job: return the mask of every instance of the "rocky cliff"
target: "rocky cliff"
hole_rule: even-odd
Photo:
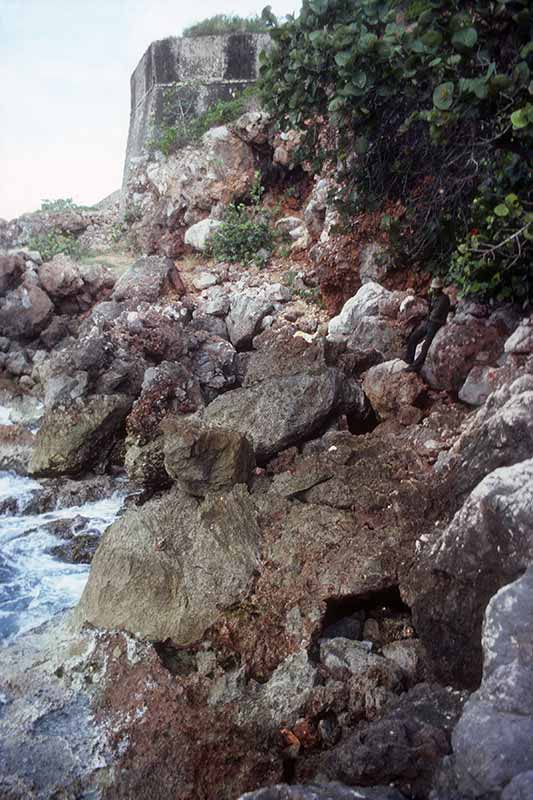
[[[44,416],[37,433],[20,428],[1,439],[2,464],[50,480],[84,479],[89,471],[127,474],[131,491],[124,512],[101,538],[83,596],[71,618],[46,627],[2,651],[1,752],[7,765],[0,784],[4,797],[178,798],[182,800],[356,800],[518,800],[532,791],[531,590],[533,495],[533,321],[521,308],[455,299],[455,315],[436,335],[421,375],[405,372],[404,346],[411,328],[427,315],[427,275],[395,266],[385,236],[373,219],[361,219],[360,240],[339,233],[331,176],[293,167],[298,135],[279,135],[267,115],[257,111],[207,133],[202,142],[136,172],[141,218],[130,223],[139,251],[122,275],[102,265],[90,269],[62,255],[48,261],[10,238],[12,252],[0,258],[0,345],[6,390],[44,401]],[[208,240],[228,222],[224,212],[232,201],[240,202],[281,234],[259,261],[211,258]],[[265,191],[253,194],[258,170]]]

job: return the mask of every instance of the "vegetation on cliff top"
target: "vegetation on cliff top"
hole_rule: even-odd
[[[212,35],[219,35],[235,33],[263,33],[269,29],[262,17],[258,15],[244,18],[238,15],[219,14],[194,24],[184,29],[182,35],[184,37],[191,38]]]
[[[301,14],[279,26],[268,8],[262,14],[272,26],[273,49],[262,57],[261,86],[263,101],[282,128],[301,128],[306,134],[300,157],[312,161],[317,171],[328,160],[337,168],[344,209],[349,212],[382,211],[382,224],[398,254],[408,263],[429,266],[442,273],[446,272],[464,293],[530,302],[533,296],[533,187],[531,161],[533,154],[533,8],[528,0],[483,0],[479,2],[421,0],[409,6],[390,0],[304,0]]]

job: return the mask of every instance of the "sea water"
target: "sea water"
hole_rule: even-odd
[[[63,562],[49,552],[53,546],[59,544],[61,539],[42,526],[52,521],[73,519],[79,515],[89,520],[87,527],[94,531],[103,532],[116,517],[122,505],[124,495],[118,492],[106,499],[38,514],[25,514],[25,509],[40,485],[37,481],[8,472],[0,472],[0,506],[4,500],[14,499],[7,514],[0,516],[0,644],[9,644],[15,637],[44,622],[61,610],[75,605],[80,598],[89,573],[89,564],[71,564]]]

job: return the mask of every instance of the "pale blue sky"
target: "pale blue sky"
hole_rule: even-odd
[[[269,3],[277,15],[294,13],[300,5],[299,0],[229,0],[197,0],[193,4],[176,0],[0,0],[0,218],[10,219],[26,211],[36,210],[44,198],[71,197],[81,204],[92,204],[120,187],[129,118],[129,77],[150,42],[180,33],[184,26],[218,13],[237,13],[245,16],[258,13]]]

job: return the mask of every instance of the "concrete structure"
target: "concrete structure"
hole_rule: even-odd
[[[257,79],[260,52],[269,46],[270,38],[267,34],[238,33],[225,35],[190,38],[178,38],[172,37],[152,43],[143,56],[131,77],[131,101],[130,124],[124,170],[123,185],[125,189],[134,159],[144,154],[148,141],[157,137],[163,127],[171,125],[184,117],[200,114],[219,99],[230,99]]]

